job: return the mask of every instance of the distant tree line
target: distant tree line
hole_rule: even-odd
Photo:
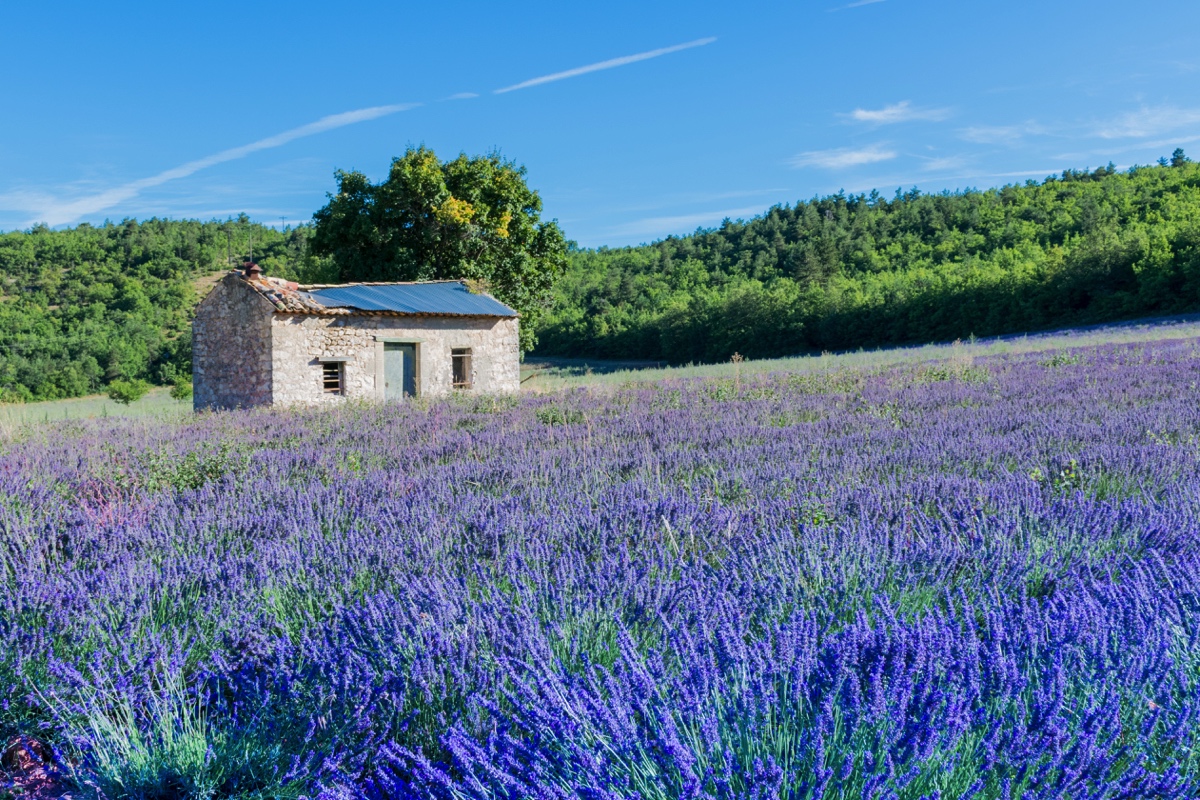
[[[686,362],[724,360],[736,351],[749,357],[964,338],[1200,309],[1200,169],[1179,150],[1156,166],[1117,171],[1112,165],[1092,171],[1066,171],[1058,176],[992,190],[934,194],[899,191],[890,199],[877,194],[837,195],[776,207],[749,221],[725,221],[720,227],[637,247],[573,251],[567,272],[555,285],[555,304],[540,325],[538,354]]]
[[[37,227],[25,232],[0,233],[0,403],[73,397],[98,392],[115,383],[119,387],[143,381],[164,386],[191,379],[190,319],[195,305],[214,274],[247,257],[253,245],[255,259],[273,274],[299,277],[328,275],[328,265],[307,253],[308,227],[282,233],[241,218],[209,222],[150,219],[59,230]]]

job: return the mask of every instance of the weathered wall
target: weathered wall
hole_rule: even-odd
[[[240,408],[270,404],[272,395],[271,352],[271,326],[274,309],[271,303],[247,285],[239,275],[232,273],[221,280],[197,308],[192,330],[194,406],[195,410]]]
[[[425,396],[448,395],[452,390],[451,348],[472,348],[473,393],[506,393],[520,390],[518,320],[510,318],[412,317],[365,315],[324,316],[293,314],[275,314],[272,327],[271,361],[274,374],[272,402],[283,405],[340,402],[347,399],[382,400],[383,338],[420,340],[417,349],[419,394]],[[321,359],[345,358],[345,396],[330,395],[322,392]]]

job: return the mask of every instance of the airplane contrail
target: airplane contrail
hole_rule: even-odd
[[[245,145],[228,149],[99,193],[71,200],[63,200],[45,195],[17,192],[0,195],[0,204],[7,197],[10,202],[20,203],[9,208],[34,208],[38,216],[25,224],[43,223],[52,226],[71,223],[91,214],[106,210],[139,196],[143,191],[185,177],[212,166],[242,158],[259,151],[276,148],[298,139],[342,127],[387,116],[417,107],[420,103],[375,106],[326,116],[315,121]],[[500,94],[622,66],[709,44],[716,41],[716,37],[708,37],[676,45],[612,59],[530,79],[514,85],[494,90],[493,94]],[[452,97],[465,99],[476,97],[474,93],[461,93]]]
[[[716,41],[716,37],[707,37],[689,42],[631,55],[624,56],[531,79],[503,88],[494,90],[493,94],[501,94],[589,73],[618,67],[692,48],[706,45]]]
[[[315,121],[245,145],[228,149],[206,157],[189,162],[149,177],[134,181],[97,194],[61,203],[53,203],[39,210],[40,217],[33,221],[53,226],[73,222],[84,216],[107,209],[138,196],[143,190],[161,185],[170,181],[189,176],[205,168],[241,158],[256,152],[281,146],[294,140],[364,121],[375,119],[413,108],[420,104],[397,104],[366,108],[327,116]]]

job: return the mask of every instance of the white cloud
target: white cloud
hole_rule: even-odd
[[[716,41],[716,37],[708,37],[681,44],[612,59],[530,79],[513,85],[494,90],[495,95],[505,93],[598,71],[610,69],[709,44]]]
[[[448,97],[447,100],[454,100],[471,99],[479,97],[479,94],[472,92],[459,92]]]
[[[879,144],[875,144],[862,148],[840,148],[816,151],[808,151],[800,153],[790,159],[788,163],[795,168],[814,166],[830,169],[844,168],[881,162],[895,158],[897,153]]]
[[[24,211],[34,208],[40,208],[54,204],[58,198],[43,192],[24,190],[14,190],[0,193],[0,210]]]
[[[857,0],[855,1],[843,6],[827,9],[831,12],[855,8],[878,3],[885,2],[885,0]]]
[[[1185,109],[1167,106],[1149,108],[1145,106],[1136,112],[1127,113],[1100,125],[1094,134],[1104,139],[1123,138],[1140,138],[1162,135],[1186,127],[1200,124],[1200,109]]]
[[[983,125],[967,127],[959,130],[960,139],[977,143],[1013,145],[1030,136],[1068,136],[1075,140],[1091,137],[1103,139],[1144,139],[1150,137],[1169,137],[1177,131],[1186,136],[1195,133],[1200,124],[1200,108],[1183,108],[1172,106],[1156,106],[1123,113],[1106,120],[1088,123],[1078,121],[1047,126],[1032,120],[1009,125]],[[1118,150],[1107,150],[1103,152],[1121,152]]]
[[[1047,132],[1045,128],[1036,122],[1029,121],[1021,124],[1002,126],[973,126],[965,128],[960,131],[961,138],[968,141],[985,144],[1013,144],[1027,135],[1043,134]]]
[[[12,193],[0,198],[0,207],[12,202],[14,197],[23,197],[29,203],[16,210],[27,210],[35,214],[28,224],[40,222],[53,226],[74,222],[85,216],[108,209],[137,197],[143,191],[185,177],[212,166],[242,158],[259,151],[279,147],[297,139],[358,123],[375,119],[412,108],[420,104],[399,104],[366,108],[327,116],[315,121],[251,143],[222,151],[139,180],[98,193],[72,199],[63,199],[42,194]]]
[[[969,161],[963,156],[946,156],[944,157],[938,157],[928,158],[922,166],[923,171],[934,171],[955,170],[962,169]]]
[[[663,236],[675,233],[689,233],[701,226],[714,226],[727,218],[733,219],[744,218],[764,213],[767,209],[760,205],[746,207],[671,216],[663,216],[647,218],[624,224],[612,229],[611,235],[622,237],[631,236]]]
[[[875,110],[858,108],[848,115],[856,121],[877,124],[889,124],[920,120],[937,121],[946,119],[950,114],[950,110],[943,108],[924,109],[913,107],[909,101],[904,101]]]
[[[1064,161],[1091,156],[1099,156],[1108,157],[1132,152],[1151,153],[1155,150],[1161,148],[1165,151],[1161,155],[1166,155],[1166,151],[1200,141],[1200,135],[1186,135],[1184,136],[1172,136],[1167,138],[1108,147],[1092,150],[1085,153],[1065,155],[1058,155],[1054,157]]]

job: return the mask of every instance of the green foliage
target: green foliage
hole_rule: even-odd
[[[173,451],[148,451],[132,455],[113,452],[108,463],[108,472],[105,476],[112,485],[123,490],[132,492],[185,491],[198,489],[210,482],[219,480],[226,475],[240,475],[248,468],[249,456],[244,448],[223,439],[215,448],[210,447],[181,453]]]
[[[915,371],[913,380],[918,383],[933,383],[956,380],[968,383],[985,383],[992,377],[986,367],[949,362],[943,364],[928,366]]]
[[[1061,466],[1044,471],[1039,467],[1034,469],[1028,476],[1033,480],[1047,487],[1055,494],[1068,494],[1083,487],[1083,475],[1079,464],[1076,459],[1071,458]]]
[[[1075,365],[1084,363],[1084,359],[1082,355],[1077,353],[1061,353],[1056,353],[1045,359],[1037,362],[1042,366],[1050,368],[1057,368],[1062,366]]]
[[[215,773],[220,766],[214,763],[213,732],[207,724],[200,703],[188,697],[181,680],[168,681],[163,692],[150,695],[145,724],[139,724],[139,714],[133,707],[127,695],[118,695],[116,700],[102,703],[100,696],[89,698],[87,715],[75,722],[77,738],[90,744],[85,757],[86,781],[92,784],[98,797],[121,797],[151,800],[181,797],[192,798],[211,798],[217,785]]]
[[[50,699],[50,703],[64,724],[69,741],[87,743],[73,756],[73,778],[85,791],[83,796],[137,800],[210,800],[214,798],[294,797],[295,793],[282,777],[289,762],[303,754],[287,752],[277,732],[264,731],[253,725],[239,730],[222,730],[209,722],[202,697],[189,689],[181,675],[175,673],[161,677],[136,709],[128,694],[103,681],[83,696],[80,713],[71,713]],[[300,735],[292,737],[293,745],[303,740]]]
[[[535,416],[541,422],[549,426],[575,424],[585,422],[586,418],[583,412],[575,409],[566,409],[553,405],[549,405],[535,410]]]
[[[187,378],[176,379],[170,391],[171,398],[181,402],[186,401],[190,401],[193,397],[193,384],[191,380]]]
[[[308,253],[309,227],[280,233],[240,217],[224,221],[133,220],[54,231],[42,226],[23,232],[0,233],[0,402],[22,402],[73,397],[96,393],[114,381],[140,380],[166,386],[191,373],[190,319],[196,303],[210,285],[209,277],[251,253],[270,275],[316,282],[328,277],[328,263]]]
[[[140,399],[148,393],[151,387],[149,383],[140,379],[125,380],[120,379],[112,381],[109,385],[107,394],[111,400],[124,405],[128,405]]]
[[[568,270],[555,287],[555,306],[538,324],[538,355],[663,360],[673,363],[726,360],[735,351],[755,359],[789,354],[963,338],[1190,311],[1200,308],[1200,167],[1178,151],[1160,167],[1136,167],[1121,173],[1111,166],[991,190],[929,195],[913,190],[888,199],[879,195],[838,195],[772,208],[752,221],[726,221],[718,228],[637,247],[572,251]]]
[[[541,198],[525,183],[525,169],[495,153],[473,158],[462,154],[452,161],[440,162],[432,149],[410,147],[403,156],[393,160],[388,178],[376,185],[360,172],[337,172],[338,190],[314,216],[313,252],[332,257],[342,281],[410,281],[465,278],[475,281],[522,315],[521,344],[525,351],[534,345],[536,321],[549,302],[553,280],[565,269],[567,248],[557,222],[540,222]]]

